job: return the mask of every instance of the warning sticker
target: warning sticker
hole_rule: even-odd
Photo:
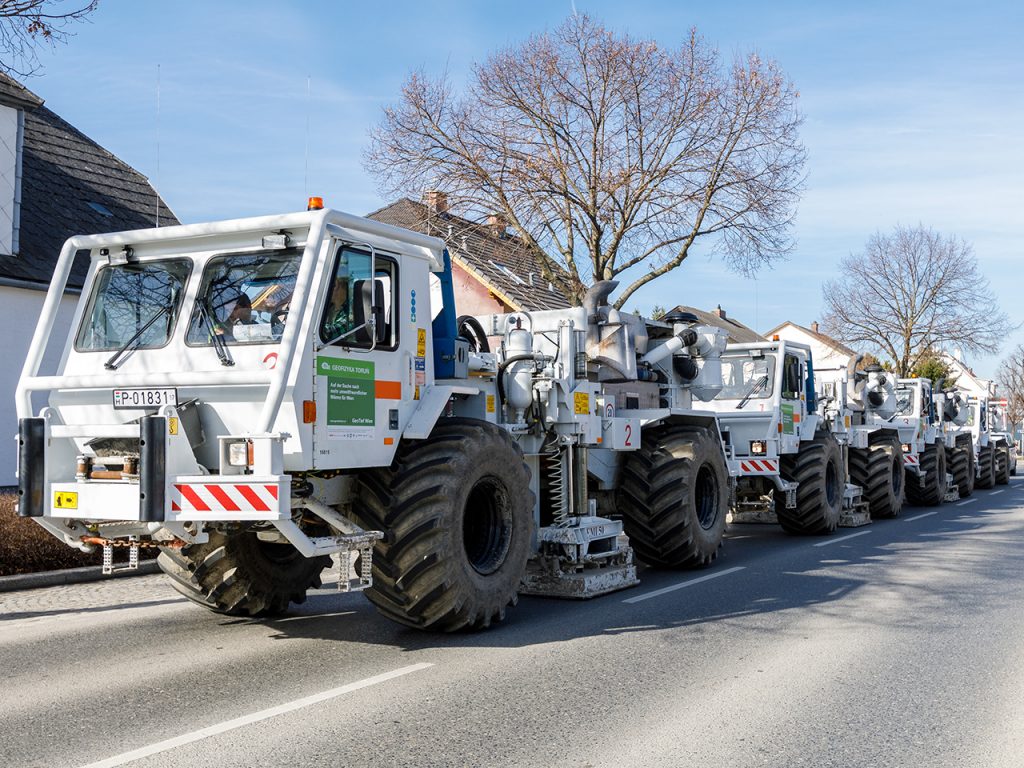
[[[578,415],[586,415],[590,413],[589,402],[589,394],[585,392],[578,392],[574,394],[574,412]]]
[[[416,357],[425,357],[426,345],[426,330],[420,327],[417,331],[417,346]]]
[[[495,395],[486,395],[486,413],[495,413]]]
[[[369,361],[354,360],[326,357],[317,357],[317,374],[327,378],[326,396],[327,402],[326,426],[328,439],[341,440],[372,439],[374,430],[376,405],[374,363]]]
[[[78,492],[54,492],[54,508],[59,509],[78,509]]]
[[[170,417],[168,420],[168,429],[170,435],[177,435],[179,426],[179,419],[176,417]]]

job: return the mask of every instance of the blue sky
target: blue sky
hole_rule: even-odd
[[[727,56],[754,50],[779,62],[800,91],[808,156],[806,190],[798,209],[793,256],[752,280],[737,277],[704,253],[694,254],[680,269],[636,294],[635,308],[684,303],[710,308],[719,303],[733,316],[763,332],[787,319],[806,325],[821,315],[821,283],[875,231],[922,223],[970,242],[1003,307],[1015,322],[1024,322],[1024,284],[1019,245],[1024,196],[1024,99],[1021,94],[1024,5],[1013,3],[928,3],[598,2],[576,0],[576,7],[620,30],[675,46],[693,25]],[[91,23],[79,26],[69,44],[42,54],[43,70],[26,83],[63,117],[151,178],[183,222],[301,209],[308,194],[323,195],[330,206],[362,215],[386,203],[360,162],[369,129],[415,67],[435,75],[446,67],[457,82],[490,51],[559,23],[572,9],[570,2],[462,2],[230,2],[103,0]],[[992,375],[1001,355],[968,360],[983,375]],[[1006,340],[1002,355],[1024,340],[1021,330]],[[159,122],[156,107],[158,65],[160,85]]]

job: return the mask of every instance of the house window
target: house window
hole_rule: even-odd
[[[108,218],[113,216],[113,213],[105,206],[99,203],[93,202],[87,202],[87,205],[93,210],[103,216]]]

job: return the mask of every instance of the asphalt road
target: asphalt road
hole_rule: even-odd
[[[584,603],[524,598],[501,627],[475,635],[435,636],[401,628],[378,616],[362,596],[319,590],[284,620],[254,621],[218,617],[184,601],[157,576],[0,594],[0,765],[5,766],[618,766],[1024,766],[1024,476],[994,491],[977,491],[968,501],[932,509],[905,508],[903,517],[823,538],[792,538],[768,526],[733,526],[719,561],[708,571],[681,574],[644,571],[640,587]]]

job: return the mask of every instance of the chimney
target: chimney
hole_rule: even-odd
[[[431,190],[426,192],[424,197],[424,201],[429,210],[434,213],[448,213],[448,201],[446,193],[438,190]]]
[[[813,321],[811,325],[811,330],[816,334],[820,333],[819,332],[819,324],[817,321]]]
[[[498,213],[491,213],[487,219],[487,225],[493,235],[500,238],[506,234],[506,230],[507,224],[504,218]]]
[[[722,309],[720,304],[714,309],[712,313],[716,316],[721,319],[727,319],[726,311]]]

